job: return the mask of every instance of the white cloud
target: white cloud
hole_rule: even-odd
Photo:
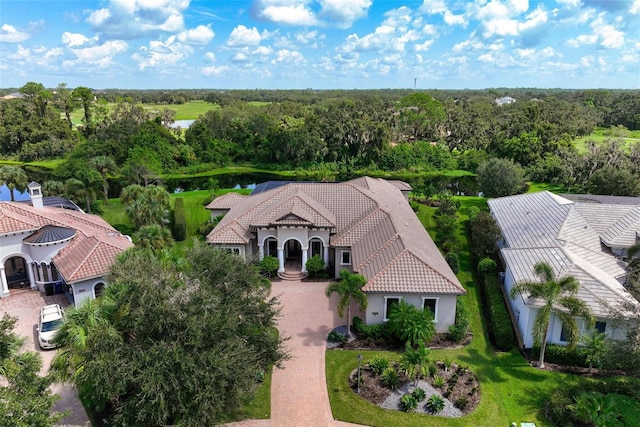
[[[582,45],[591,45],[598,44],[606,48],[617,49],[623,47],[625,42],[625,34],[613,25],[604,21],[604,11],[589,25],[593,30],[592,34],[583,34],[567,41],[567,44],[572,47],[578,47]]]
[[[65,32],[62,35],[62,42],[68,47],[78,47],[84,45],[92,40],[82,34]]]
[[[138,51],[133,54],[131,58],[138,63],[138,67],[141,71],[147,68],[165,68],[174,65],[192,54],[193,50],[190,46],[176,41],[176,37],[172,36],[165,41],[150,41],[148,47],[142,45]]]
[[[318,21],[314,13],[308,6],[309,1],[301,0],[257,0],[252,7],[252,13],[257,19],[287,25],[294,25],[307,26],[318,25]]]
[[[372,4],[372,0],[320,0],[321,10],[318,15],[322,19],[330,24],[340,28],[349,28],[357,20],[366,17],[369,8]]]
[[[254,27],[250,29],[243,25],[239,25],[233,29],[226,43],[229,47],[237,47],[257,45],[262,41],[262,37],[258,30]]]
[[[181,42],[188,44],[199,45],[204,45],[208,43],[215,37],[215,33],[213,31],[209,26],[200,25],[192,29],[181,32],[177,34],[177,39]]]
[[[67,67],[72,67],[79,64],[90,65],[102,68],[106,67],[112,64],[113,57],[118,54],[125,52],[127,50],[128,46],[126,42],[119,40],[112,41],[108,41],[101,45],[82,48],[73,48],[69,50],[75,55],[76,60],[65,61],[64,65]]]
[[[0,28],[0,42],[13,43],[19,43],[29,39],[31,37],[28,33],[21,31],[17,29],[13,26],[8,24],[3,24]]]
[[[87,22],[91,24],[94,30],[101,33],[107,38],[122,39],[133,39],[147,35],[165,32],[178,32],[184,30],[184,20],[182,14],[189,6],[190,0],[110,0],[108,7],[91,11],[87,18]]]
[[[298,51],[293,51],[285,49],[277,51],[275,56],[274,63],[278,63],[299,64],[304,63],[304,56]]]
[[[435,40],[428,40],[422,43],[418,44],[417,43],[414,47],[415,51],[422,52],[426,51],[433,45],[434,41]]]
[[[267,46],[259,46],[252,52],[254,55],[265,56],[269,56],[273,52],[272,48],[271,48]]]
[[[216,57],[214,53],[212,52],[206,52],[204,56],[204,60],[207,62],[212,63],[216,61]]]
[[[629,10],[629,13],[634,14],[634,15],[640,13],[640,0],[634,0],[634,1]]]
[[[226,66],[209,66],[211,67],[206,67],[202,69],[202,74],[206,76],[218,76],[223,75],[228,71],[230,70],[230,67]]]

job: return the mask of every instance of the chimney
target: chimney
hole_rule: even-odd
[[[27,188],[31,199],[32,206],[37,209],[42,209],[44,205],[43,204],[43,197],[40,184],[34,181],[33,181],[28,184]]]

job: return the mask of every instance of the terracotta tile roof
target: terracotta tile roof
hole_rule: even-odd
[[[332,232],[331,246],[351,248],[354,270],[372,281],[370,292],[398,291],[402,286],[403,292],[430,293],[445,292],[463,295],[465,291],[399,190],[410,186],[362,176],[354,180],[341,183],[291,183],[253,195],[233,206],[217,227],[207,237],[207,242],[214,244],[246,244],[255,237],[250,233],[260,227],[267,227],[280,224],[325,227],[330,227]]]
[[[215,209],[230,209],[239,203],[247,199],[249,197],[235,192],[230,192],[216,198],[209,203],[206,207],[206,209],[214,210]]]
[[[47,226],[61,227],[75,230],[76,234],[67,245],[54,256],[52,260],[66,281],[72,283],[107,274],[117,254],[133,246],[129,240],[108,224],[105,220],[98,216],[61,208],[47,207],[37,209],[25,203],[11,202],[0,202],[0,233],[9,233],[28,232],[30,236],[35,231]]]

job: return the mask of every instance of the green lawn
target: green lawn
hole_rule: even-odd
[[[584,137],[576,138],[573,142],[579,153],[586,153],[586,142],[590,140],[599,143],[606,141],[609,138],[613,138],[621,136],[628,145],[640,142],[640,131],[633,131],[613,129],[614,130],[598,128],[590,135]]]
[[[220,107],[216,104],[203,101],[190,101],[183,104],[143,104],[144,108],[149,111],[161,111],[166,108],[176,112],[175,120],[195,120],[203,114],[209,111],[220,109]]]
[[[468,366],[477,376],[480,384],[481,396],[480,404],[470,415],[456,419],[384,410],[357,396],[348,386],[347,379],[351,371],[356,368],[358,351],[327,351],[326,356],[327,383],[333,414],[336,419],[373,426],[413,426],[419,424],[433,426],[509,426],[512,421],[521,422],[526,421],[535,422],[538,427],[551,425],[544,415],[543,408],[551,392],[560,384],[580,383],[580,377],[532,368],[516,349],[508,353],[495,352],[489,343],[480,309],[480,296],[470,269],[470,256],[463,224],[458,231],[462,249],[458,252],[461,266],[458,276],[468,293],[466,297],[471,330],[474,335],[473,341],[466,347],[454,350],[434,350],[431,357],[434,361],[449,358],[455,362]],[[469,206],[486,207],[486,200],[478,197],[455,197],[461,204],[459,211],[462,222],[468,220],[467,213]],[[421,205],[418,216],[432,236],[435,230],[432,216],[435,209]],[[381,352],[361,351],[365,361]],[[399,353],[384,352],[388,357],[398,359]]]

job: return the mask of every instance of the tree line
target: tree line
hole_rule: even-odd
[[[395,172],[422,175],[441,171],[462,170],[474,175],[493,157],[515,163],[526,179],[563,185],[574,191],[632,195],[640,194],[638,182],[640,151],[637,144],[627,144],[624,137],[640,128],[640,93],[634,91],[593,90],[575,91],[522,89],[475,91],[416,91],[394,90],[366,91],[188,91],[186,100],[201,100],[214,103],[219,107],[202,115],[185,131],[172,127],[176,113],[169,109],[146,109],[138,102],[154,95],[153,102],[181,103],[179,99],[167,100],[159,94],[177,94],[181,91],[94,91],[85,87],[70,89],[63,84],[51,91],[38,83],[30,82],[18,90],[24,97],[0,102],[0,155],[24,161],[64,158],[65,162],[56,169],[56,182],[76,179],[100,193],[99,175],[121,178],[127,184],[148,184],[167,173],[196,173],[227,165],[247,164],[275,169],[314,169],[321,178],[332,179],[339,173]],[[597,128],[608,128],[609,136],[604,143],[588,142],[582,152],[576,148],[574,140],[591,134]],[[450,179],[411,182],[418,191],[442,190],[453,185]],[[495,98],[507,94],[515,97],[516,102],[498,105]],[[82,124],[76,127],[71,121],[71,112],[82,110]]]

